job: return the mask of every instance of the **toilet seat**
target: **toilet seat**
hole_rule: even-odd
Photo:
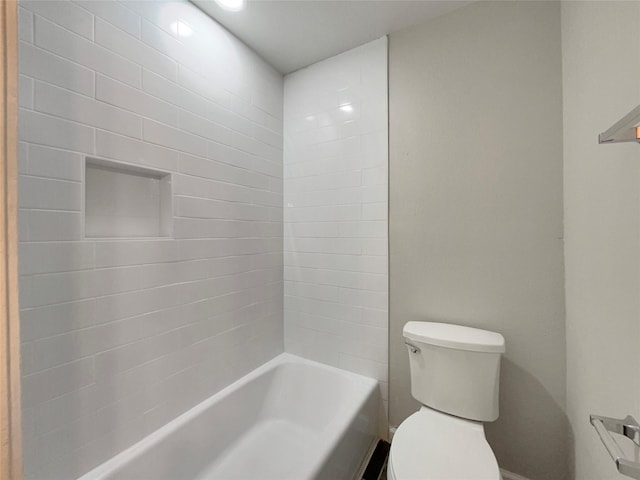
[[[399,426],[392,440],[388,465],[388,479],[394,480],[501,480],[499,468],[493,452],[486,440],[482,423],[463,419],[439,412],[424,406],[409,417]]]

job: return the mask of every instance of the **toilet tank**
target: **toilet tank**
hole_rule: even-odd
[[[403,332],[409,353],[411,377],[411,388],[413,397],[424,405],[449,414],[464,418],[483,422],[497,420],[499,413],[499,382],[501,357],[505,350],[505,341],[501,334],[464,326],[442,323],[413,321],[406,323]]]

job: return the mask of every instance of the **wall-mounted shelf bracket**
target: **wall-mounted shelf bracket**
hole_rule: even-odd
[[[590,415],[590,422],[596,430],[600,438],[611,457],[614,461],[619,472],[624,475],[640,480],[640,463],[632,461],[627,459],[620,447],[611,434],[612,433],[620,434],[629,438],[638,446],[640,446],[640,426],[632,416],[628,416],[622,419]]]
[[[633,142],[640,143],[640,104],[624,117],[607,130],[599,135],[599,144],[610,143]]]

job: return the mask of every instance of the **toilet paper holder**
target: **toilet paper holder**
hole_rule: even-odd
[[[624,475],[640,480],[640,463],[626,459],[622,450],[611,434],[612,433],[623,435],[632,440],[636,445],[640,447],[640,426],[632,416],[628,415],[623,419],[614,418],[594,415],[590,415],[590,422],[594,427],[609,454],[614,461],[619,472]]]

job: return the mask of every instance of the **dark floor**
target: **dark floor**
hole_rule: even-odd
[[[390,444],[380,438],[373,452],[361,480],[386,480],[387,477],[386,472],[387,461],[390,448]]]

